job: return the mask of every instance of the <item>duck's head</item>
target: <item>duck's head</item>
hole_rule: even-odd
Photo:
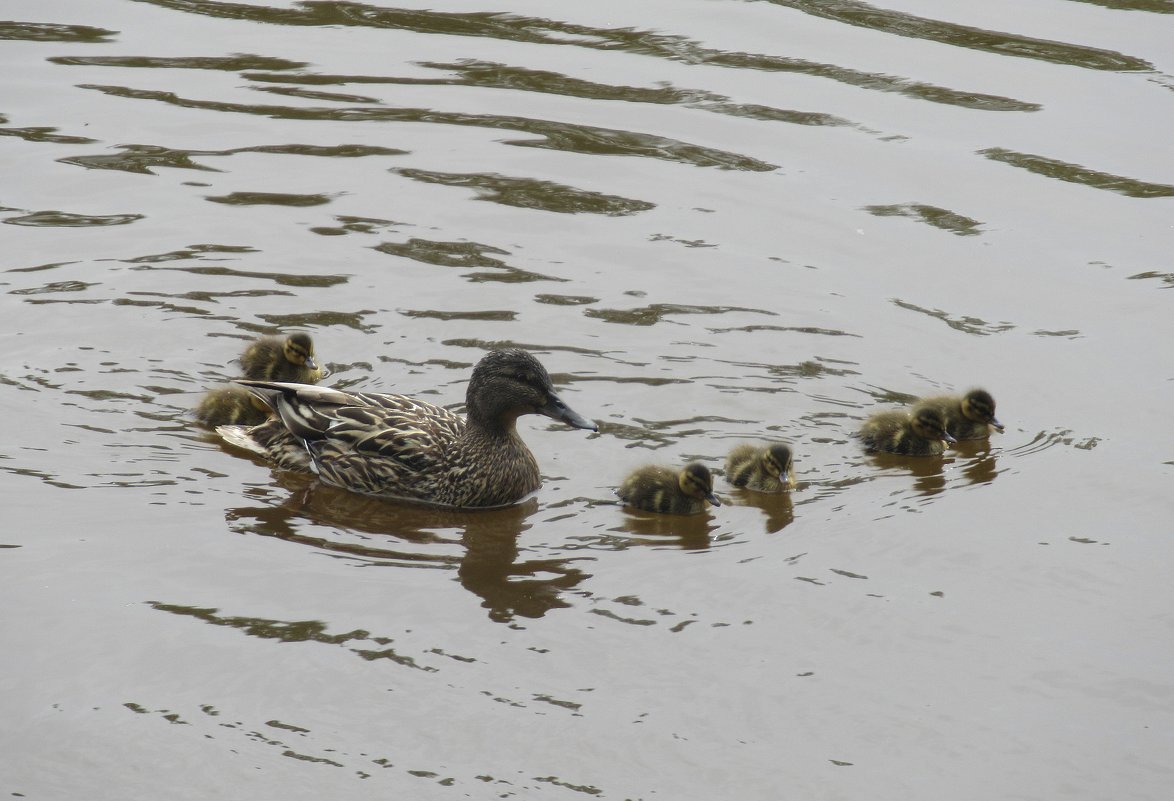
[[[710,472],[704,465],[695,462],[686,465],[679,474],[678,481],[681,491],[688,496],[705,500],[716,507],[721,505],[719,499],[714,495],[712,477]]]
[[[487,353],[475,367],[466,393],[466,411],[470,419],[490,429],[510,428],[518,416],[529,414],[541,414],[577,428],[598,431],[598,426],[569,408],[556,394],[547,371],[537,359],[522,349],[504,349]]]
[[[794,472],[792,452],[788,445],[782,444],[774,444],[764,450],[761,458],[763,467],[769,475],[776,476],[782,481],[786,482],[791,489],[796,488],[796,480]]]
[[[968,392],[961,400],[961,407],[963,415],[973,422],[990,424],[999,432],[1004,432],[1004,426],[995,419],[995,401],[989,393],[981,389],[975,389]]]
[[[914,407],[911,413],[911,423],[913,431],[920,437],[931,440],[943,440],[949,443],[953,443],[957,440],[947,432],[945,416],[939,409],[929,405],[919,405]]]
[[[298,332],[287,337],[283,344],[283,355],[288,362],[299,366],[304,365],[313,370],[318,370],[317,364],[314,359],[314,349],[312,339],[307,333]]]

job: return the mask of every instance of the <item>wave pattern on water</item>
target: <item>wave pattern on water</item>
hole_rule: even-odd
[[[540,148],[591,155],[638,156],[692,164],[699,167],[754,171],[772,171],[778,167],[754,158],[650,134],[518,117],[438,112],[429,109],[362,107],[340,109],[244,104],[183,98],[173,92],[137,89],[112,85],[82,84],[79,88],[95,90],[111,96],[161,102],[184,108],[268,116],[282,119],[301,120],[364,122],[418,122],[512,130],[535,135],[540,139],[503,140],[502,144]]]
[[[927,40],[953,46],[1098,70],[1129,71],[1148,71],[1154,68],[1144,60],[1113,51],[966,26],[882,8],[856,0],[766,0],[771,3],[838,22],[900,36]]]
[[[994,147],[977,152],[989,158],[1040,175],[1066,182],[1079,184],[1093,188],[1102,189],[1131,197],[1144,198],[1174,197],[1174,185],[1153,183],[1094,170],[1080,165],[1032,154],[1017,152],[1002,148]]]
[[[421,34],[483,37],[507,41],[575,47],[624,52],[698,65],[702,64],[774,72],[792,72],[820,77],[867,89],[904,94],[919,99],[963,107],[996,111],[1037,111],[1040,105],[1008,98],[955,90],[877,73],[868,73],[828,64],[761,54],[724,52],[708,48],[684,37],[626,28],[601,28],[499,12],[450,13],[411,9],[391,9],[350,2],[302,2],[288,9],[204,0],[136,0],[179,11],[279,25],[318,26],[356,26],[410,31]],[[1095,56],[1075,47],[1076,52],[1091,60]]]

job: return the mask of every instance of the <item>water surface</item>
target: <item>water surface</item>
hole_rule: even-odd
[[[0,452],[2,502],[4,790],[20,798],[476,798],[1165,799],[1174,780],[1170,504],[1174,246],[1174,8],[1158,0],[878,6],[820,0],[410,6],[345,2],[10,1],[1,24],[3,193],[0,197],[1,406],[9,418]],[[539,355],[568,404],[600,423],[596,436],[532,416],[519,425],[546,477],[537,496],[512,509],[472,514],[407,507],[327,488],[222,447],[188,415],[203,391],[236,375],[234,359],[255,335],[309,330],[338,387],[406,393],[459,409],[470,369],[488,348],[520,345]],[[737,441],[790,441],[797,455],[798,490],[766,498],[717,483],[724,506],[688,520],[629,513],[611,491],[638,464],[700,460],[718,472]],[[923,461],[864,455],[850,435],[871,411],[981,384],[994,394],[1007,432]]]

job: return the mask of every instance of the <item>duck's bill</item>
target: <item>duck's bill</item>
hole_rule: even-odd
[[[951,435],[947,432],[943,432],[943,441],[949,444],[953,444],[957,443],[957,439]]]
[[[714,493],[711,492],[705,496],[707,501],[712,505],[716,507],[720,507],[722,505],[720,501]]]
[[[312,370],[318,370],[319,368],[316,362],[312,356],[307,355],[305,359],[305,366]]]
[[[573,427],[593,431],[599,431],[596,423],[583,417],[569,407],[560,399],[552,393],[546,406],[539,408],[537,412],[551,418],[565,423]]]
[[[1003,433],[1005,429],[1004,425],[995,419],[991,418],[990,424],[998,433]]]

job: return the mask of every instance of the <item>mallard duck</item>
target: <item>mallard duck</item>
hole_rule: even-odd
[[[879,451],[908,456],[934,456],[943,454],[944,442],[952,443],[956,440],[947,432],[945,417],[939,409],[931,405],[920,403],[913,407],[911,411],[893,410],[878,412],[864,422],[859,432],[859,437],[871,453]]]
[[[735,447],[728,455],[725,466],[726,479],[734,486],[756,491],[771,493],[780,492],[785,486],[793,490],[796,485],[791,448],[784,444],[775,444],[765,447],[748,444],[743,444]]]
[[[237,425],[254,426],[264,422],[270,415],[270,409],[243,387],[233,385],[209,391],[202,399],[194,411],[195,418],[208,427],[216,427],[222,425]]]
[[[246,379],[314,384],[322,378],[322,371],[314,359],[314,349],[311,337],[304,332],[297,332],[283,338],[274,336],[260,338],[249,345],[239,358]]]
[[[546,369],[526,351],[511,349],[490,352],[475,367],[466,393],[466,418],[438,406],[401,395],[357,393],[290,383],[249,380],[238,381],[278,414],[258,427],[222,426],[216,429],[226,441],[263,455],[283,468],[315,471],[324,482],[361,493],[448,507],[489,507],[513,504],[541,485],[537,462],[515,429],[518,416],[538,413],[579,428],[596,431],[598,427],[566,406],[556,394]]]
[[[920,402],[937,408],[945,417],[947,430],[956,440],[970,440],[989,438],[992,426],[998,433],[1003,431],[1004,427],[995,417],[995,401],[989,393],[981,389],[974,389],[961,396],[938,396],[924,399]]]
[[[637,509],[664,514],[688,515],[703,512],[707,503],[717,506],[722,505],[714,493],[711,473],[704,465],[694,462],[679,470],[659,465],[650,465],[637,469],[626,478],[616,493],[625,504]]]

